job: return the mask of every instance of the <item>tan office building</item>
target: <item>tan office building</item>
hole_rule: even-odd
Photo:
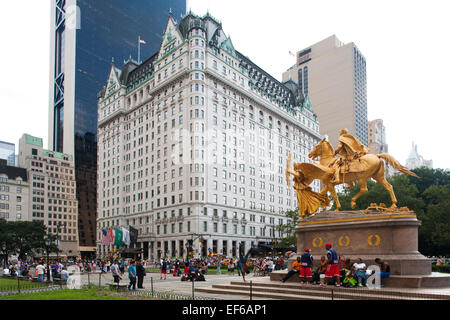
[[[308,95],[320,122],[320,134],[329,136],[330,143],[336,148],[341,128],[346,128],[364,144],[368,145],[367,93],[366,78],[366,62],[364,57],[353,42],[347,44],[343,43],[334,35],[296,53],[297,61],[295,65],[283,73],[283,82],[291,79],[297,82],[298,86],[304,94]]]
[[[72,155],[47,150],[43,148],[43,142],[41,138],[34,137],[25,133],[19,141],[19,167],[26,169],[28,177],[29,193],[28,205],[29,209],[28,216],[28,220],[38,221],[42,221],[47,228],[48,233],[58,235],[60,255],[73,256],[79,256],[78,225],[78,203],[76,199],[76,191],[74,165]]]

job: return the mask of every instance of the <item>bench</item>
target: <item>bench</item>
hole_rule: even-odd
[[[56,284],[61,285],[65,285],[67,284],[67,280],[55,279],[53,279],[53,283]]]
[[[123,291],[127,291],[128,289],[128,285],[124,284],[111,283],[109,284],[109,288],[110,290]]]

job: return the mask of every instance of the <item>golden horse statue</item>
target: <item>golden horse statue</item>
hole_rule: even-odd
[[[336,161],[342,161],[342,158],[335,159],[335,151],[329,142],[325,138],[315,146],[308,156],[312,161],[320,160],[320,164],[312,163],[294,163],[294,171],[290,170],[291,154],[288,155],[286,177],[289,186],[289,174],[294,175],[294,188],[297,192],[297,197],[299,204],[300,218],[313,214],[312,210],[318,210],[321,206],[325,208],[328,204],[324,197],[328,198],[327,193],[329,190],[335,202],[337,212],[341,207],[339,200],[335,190],[335,186],[342,183],[347,183],[351,189],[354,185],[354,181],[358,181],[360,188],[359,193],[354,196],[351,201],[351,206],[353,210],[356,206],[356,201],[360,196],[368,191],[367,184],[367,179],[372,178],[385,188],[389,192],[392,203],[391,209],[397,208],[397,200],[392,185],[385,179],[385,165],[382,159],[386,161],[389,165],[403,173],[416,177],[418,176],[403,166],[392,156],[388,154],[366,154],[348,163],[349,172],[335,172],[340,169],[336,165]],[[308,197],[302,196],[307,189],[297,186],[308,186],[316,179],[320,179],[325,186],[320,193],[313,192],[309,189]],[[311,201],[309,205],[301,204],[300,201]],[[335,176],[340,177],[336,182]]]

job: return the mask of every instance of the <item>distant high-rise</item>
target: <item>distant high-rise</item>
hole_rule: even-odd
[[[354,135],[364,144],[368,146],[367,92],[366,67],[366,60],[357,47],[353,42],[347,44],[343,43],[334,35],[298,52],[296,64],[283,74],[283,82],[291,79],[297,82],[300,89],[309,96],[317,114],[322,135],[328,135],[331,143],[336,148],[341,127],[347,128],[350,134]]]
[[[138,55],[138,38],[143,39],[145,43],[141,47],[141,56],[148,57],[159,48],[162,31],[165,25],[167,13],[171,10],[175,16],[179,16],[186,11],[186,0],[153,0],[149,1],[133,0],[52,0],[51,19],[51,54],[49,118],[49,149],[74,155],[79,218],[79,239],[82,253],[95,251],[97,201],[96,197],[97,177],[97,93],[104,87],[105,72],[111,64],[111,57],[119,58]]]
[[[369,132],[368,136],[369,140],[369,145],[370,153],[377,154],[384,153],[388,153],[388,146],[386,142],[385,130],[385,126],[383,124],[383,119],[376,119],[368,123]]]
[[[429,168],[433,168],[433,164],[432,160],[426,160],[419,154],[417,149],[417,145],[413,142],[412,144],[412,148],[408,157],[406,161],[406,167],[411,170],[417,168],[424,166]]]
[[[1,141],[0,142],[0,159],[8,160],[7,161],[7,165],[10,166],[15,166],[15,145],[12,143]]]

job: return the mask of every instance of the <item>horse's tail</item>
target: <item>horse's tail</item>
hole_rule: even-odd
[[[419,178],[415,173],[409,170],[398,162],[392,155],[385,153],[383,154],[377,154],[378,157],[384,160],[391,166],[397,170],[408,175]]]

